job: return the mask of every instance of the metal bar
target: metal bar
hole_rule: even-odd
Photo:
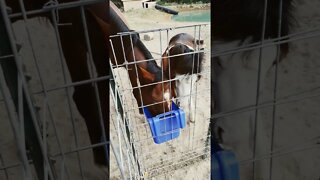
[[[234,114],[250,111],[257,109],[267,108],[273,106],[277,105],[281,105],[291,103],[308,99],[318,97],[320,96],[320,92],[318,92],[315,94],[307,95],[303,97],[295,96],[290,96],[282,98],[280,98],[276,100],[278,102],[274,103],[273,100],[258,104],[257,106],[253,105],[247,106],[240,108],[235,109],[233,110],[227,111],[220,113],[214,114],[216,115],[211,116],[211,118],[219,118],[233,115]],[[291,97],[293,99],[287,99]],[[295,98],[297,99],[294,99]]]
[[[83,0],[79,1],[75,1],[64,3],[60,3],[55,5],[45,6],[41,9],[34,10],[28,11],[26,13],[27,16],[31,15],[35,15],[44,13],[49,12],[52,10],[60,10],[74,8],[81,6],[91,5],[94,4],[103,2],[107,2],[104,0]],[[10,15],[9,14],[9,18],[18,18],[23,16],[23,14],[21,13],[14,13]]]
[[[127,65],[134,65],[140,63],[146,62],[149,61],[160,60],[163,58],[161,57],[157,58],[155,58],[143,60],[139,60],[138,62],[127,62],[127,61],[123,64],[120,66],[115,66],[115,65],[111,67],[117,68],[120,67]],[[203,52],[207,52],[206,51],[202,50],[198,50],[200,51],[197,51],[186,53],[174,55],[171,55],[167,56],[168,58],[172,57],[176,57],[188,55],[199,53]],[[207,50],[208,53],[209,51]]]
[[[128,140],[129,138],[130,144],[132,151],[133,156],[136,161],[137,168],[140,176],[141,174],[141,172],[139,162],[138,164],[136,153],[134,144],[131,142],[131,138],[130,129],[128,129],[128,120],[127,122],[125,115],[124,117],[124,113],[121,101],[120,99],[121,99],[119,94],[116,90],[115,92],[116,86],[115,81],[113,79],[109,81],[109,83],[111,87],[112,92],[114,96],[117,100],[117,102],[115,102],[115,106],[117,106],[118,113],[121,115],[121,119],[124,121],[126,129],[126,133]],[[111,66],[109,66],[110,68],[109,72],[112,72],[112,70]]]
[[[132,138],[130,133],[130,129],[128,128],[127,129],[127,135],[129,140],[131,144],[131,148],[133,153],[133,156],[135,160],[138,167],[138,170],[141,176],[141,169],[140,165],[138,161],[138,156],[135,154],[137,154],[136,149],[134,145],[131,141]],[[118,110],[121,110],[122,112],[118,112],[121,114],[122,114],[122,118],[124,121],[123,110],[123,107],[121,106],[117,106],[122,108]],[[122,36],[120,36],[121,40],[121,44],[123,53],[124,53],[124,47],[122,39]],[[131,49],[133,52],[132,42],[132,38],[130,34],[130,36]],[[143,106],[143,104],[141,92],[140,88],[139,90],[140,96],[141,97],[140,99]],[[137,68],[136,64],[134,64],[136,69],[136,76],[139,77],[137,73]],[[120,97],[117,93],[117,97],[120,101]],[[125,60],[126,63],[127,61],[126,56],[124,56]],[[135,61],[135,57],[133,53],[134,60],[133,58],[134,63]],[[126,127],[129,127],[127,123],[126,126]],[[111,36],[109,36],[110,40],[111,40]],[[113,54],[114,52],[114,48],[113,50],[112,48]],[[115,86],[115,84],[112,84],[112,86]],[[109,72],[112,72],[112,68],[111,71]],[[110,81],[113,83],[115,82]],[[125,122],[127,122],[126,119]],[[111,42],[112,44],[112,41],[110,41]],[[111,64],[110,67],[111,69]],[[113,46],[111,47],[113,48]],[[121,105],[120,103],[119,105]]]
[[[26,155],[25,142],[22,135],[24,127],[20,128],[23,121],[21,116],[22,116],[24,110],[22,108],[22,94],[21,96],[22,91],[19,90],[21,82],[18,84],[21,73],[19,76],[16,68],[16,64],[12,56],[5,61],[1,62],[0,75],[0,82],[1,86],[0,87],[5,101],[5,105],[9,114],[10,122],[17,145],[19,155],[21,159],[23,167],[23,173],[25,178],[31,178],[31,171],[28,163],[28,159]],[[0,21],[1,27],[1,36],[3,36],[4,41],[1,41],[1,54],[12,54],[12,39],[9,38],[8,34],[9,24],[7,19],[5,19],[7,14],[5,13],[7,12],[3,7],[5,2],[1,2],[0,10],[2,14]],[[19,113],[16,118],[16,115],[15,108]]]
[[[155,83],[151,83],[144,85],[139,85],[136,87],[134,87],[130,89],[125,89],[127,90],[131,90],[144,87],[150,86],[158,84],[156,81]],[[163,83],[168,82],[170,82],[183,79],[183,77],[181,78],[175,78],[167,80],[162,81]],[[203,74],[205,73],[200,73]]]
[[[300,147],[296,149],[284,152],[278,153],[272,154],[274,153],[270,153],[271,155],[262,156],[257,158],[257,156],[255,159],[251,159],[240,161],[239,164],[242,165],[249,163],[251,163],[257,161],[261,161],[266,159],[270,159],[271,157],[275,158],[276,157],[280,157],[290,154],[298,152],[303,152],[307,150],[310,150],[316,148],[320,148],[320,146],[318,142],[317,144],[311,145],[307,147]]]
[[[18,107],[15,107],[19,110],[18,111],[19,127],[18,127],[20,131],[20,142],[17,143],[20,143],[22,145],[26,143],[25,135],[25,131],[24,129],[25,125],[24,123],[24,119],[23,112],[24,114],[23,99],[22,82],[20,77],[19,75],[17,80],[18,100]],[[22,173],[24,178],[26,179],[30,178],[28,177],[29,175],[27,171],[23,168],[22,169]],[[23,148],[25,149],[21,150],[25,153],[26,153],[26,150],[24,146]]]
[[[149,171],[151,172],[161,169],[163,169],[167,167],[175,166],[179,164],[183,164],[182,163],[190,161],[196,158],[199,158],[206,154],[210,153],[208,151],[207,153],[201,154],[194,157],[188,158],[187,158],[184,160],[177,163],[172,164],[170,165],[164,166],[155,170]]]
[[[47,89],[46,91],[49,92],[55,91],[63,89],[70,87],[81,86],[79,85],[89,84],[93,82],[97,82],[105,80],[109,80],[113,77],[110,75],[101,77],[95,78],[93,78],[88,80],[84,80],[71,83],[67,83],[66,85],[62,85],[57,87]],[[145,87],[157,84],[158,83],[151,83],[149,84],[135,87],[131,89],[124,89],[127,90],[132,90],[141,87]],[[164,82],[168,82],[178,80],[183,78],[174,78],[174,79],[162,81]],[[42,91],[33,92],[32,94],[35,95],[44,93],[43,89]],[[210,72],[203,71],[202,73],[198,73],[201,74],[205,74]],[[0,102],[2,101],[4,100],[0,100]]]
[[[23,166],[23,165],[20,161],[19,163],[15,163],[13,164],[0,167],[0,170],[4,170],[13,168],[17,168],[19,166]],[[31,164],[32,164],[32,160],[28,160],[28,163]]]
[[[5,61],[6,59],[14,57],[14,55],[3,55],[5,56],[0,56],[0,63]]]
[[[72,87],[79,86],[86,84],[89,84],[93,82],[98,82],[111,79],[113,77],[110,75],[106,76],[96,78],[92,78],[88,80],[84,80],[71,83],[67,83],[67,84],[52,88],[50,88],[46,89],[47,93],[54,91],[55,91],[68,88],[68,87]],[[32,93],[34,95],[38,95],[44,93],[44,92],[42,89],[41,91],[37,91]],[[1,98],[0,102],[3,101]]]
[[[83,25],[85,37],[85,40],[89,56],[89,64],[91,65],[91,69],[93,73],[94,72],[93,67],[94,67],[94,63],[93,58],[92,51],[90,43],[90,39],[89,36],[87,23],[85,18],[86,18],[83,5],[82,7],[81,5],[81,17]],[[106,136],[105,127],[103,122],[108,120],[102,118],[103,117],[101,107],[99,92],[97,85],[97,83],[94,83],[95,96],[96,98],[98,109],[98,113],[100,121],[102,135],[103,141],[107,141]]]
[[[9,177],[8,173],[7,168],[0,168],[0,170],[3,170],[6,178],[6,180],[10,179],[9,178]],[[5,164],[1,154],[0,155],[0,160],[1,166],[4,166]]]
[[[130,40],[130,46],[132,53],[134,66],[135,70],[135,74],[137,78],[136,82],[138,79],[137,87],[139,91],[141,106],[144,107],[143,103],[142,94],[140,86],[140,78],[138,74],[138,69],[137,62],[135,58],[135,53],[133,45],[132,36],[132,34],[129,34]],[[122,50],[125,62],[128,71],[129,68],[128,65],[128,59],[127,61],[126,56],[123,41],[123,35],[120,36]],[[135,153],[137,153],[137,157],[135,158],[136,162],[136,164],[139,164],[138,160],[139,156],[137,152],[137,149],[135,149]],[[138,134],[138,138],[140,137],[139,132],[139,130],[137,130]],[[143,111],[144,114],[144,109],[142,109]],[[142,151],[141,148],[140,150]],[[126,36],[128,36],[127,34]],[[130,81],[131,83],[131,80]],[[131,84],[132,86],[132,83]],[[131,139],[130,140],[131,142]]]
[[[122,179],[125,179],[125,176],[123,170],[121,166],[118,158],[117,151],[116,152],[113,145],[110,140],[110,144],[112,149],[114,153],[115,159],[116,157],[116,163],[117,161],[118,165],[121,175]]]
[[[276,102],[277,97],[278,81],[278,67],[280,60],[280,53],[281,49],[279,44],[277,47],[277,54],[275,68],[275,73],[274,86],[273,97],[275,104]],[[273,152],[274,146],[275,131],[276,121],[276,105],[273,106],[272,119],[271,138],[270,152]],[[283,1],[281,0],[279,2],[279,10],[278,29],[278,38],[281,37],[282,21],[282,15]],[[270,160],[269,169],[269,180],[272,180],[273,166],[273,159],[271,156]]]
[[[64,82],[66,84],[67,84],[67,80],[66,75],[68,74],[66,69],[64,65],[63,56],[63,52],[60,40],[60,35],[58,29],[58,23],[56,18],[55,18],[57,14],[56,13],[53,9],[51,12],[52,21],[55,32],[58,45],[60,65],[61,66]],[[69,86],[65,88],[64,89],[67,95],[67,103],[70,114],[71,123],[74,136],[75,143],[76,149],[78,146],[78,137],[76,131],[75,122],[74,113],[72,109],[71,102],[73,102],[71,96],[71,92],[70,94],[71,87]],[[83,168],[81,162],[81,158],[79,153],[77,151],[77,158],[79,166],[81,178],[82,180],[84,179]],[[61,153],[62,151],[59,138],[58,133],[55,125],[55,131],[58,143],[59,143],[59,147]],[[65,163],[65,158],[63,154],[62,157],[62,163],[64,168],[66,168]],[[69,179],[70,179],[68,171],[67,170],[67,175]],[[52,122],[54,121],[52,118]],[[46,92],[45,89],[44,92]]]
[[[26,153],[25,145],[25,141],[21,138],[21,134],[19,131],[19,121],[16,116],[15,108],[18,106],[17,97],[11,98],[11,92],[17,89],[15,85],[11,84],[13,86],[8,86],[9,89],[6,89],[8,80],[11,77],[8,77],[9,73],[13,73],[15,72],[11,70],[16,66],[12,66],[14,62],[15,61],[9,61],[10,64],[4,63],[1,64],[0,73],[0,89],[3,95],[5,103],[5,107],[6,107],[8,112],[11,126],[13,130],[13,132],[15,139],[16,144],[17,142],[18,152],[22,162],[23,168],[24,177],[29,178],[31,177],[31,171],[28,163],[28,159]],[[6,75],[3,70],[4,68],[6,71]],[[12,79],[11,83],[12,83],[14,79]],[[13,103],[12,100],[16,100]]]
[[[273,38],[265,41],[263,45],[262,46],[260,42],[254,43],[252,43],[235,48],[231,48],[227,50],[224,50],[220,52],[219,51],[215,52],[211,52],[211,58],[230,54],[234,54],[240,52],[254,50],[266,47],[275,46],[273,45],[278,45],[294,41],[303,40],[310,38],[314,38],[315,37],[320,36],[320,32],[319,28],[314,28],[316,29],[309,30],[291,34],[286,36],[281,36],[281,38]]]
[[[51,92],[54,91],[68,88],[72,87],[79,86],[92,83],[94,82],[98,82],[111,79],[113,77],[109,75],[108,76],[93,78],[86,80],[79,81],[65,84],[66,85],[63,85],[49,89],[47,89],[47,92]],[[44,92],[42,91],[38,91],[38,92],[33,93],[35,94],[39,94]]]
[[[76,153],[78,151],[82,151],[90,149],[97,147],[104,146],[104,145],[108,145],[110,143],[108,142],[101,142],[103,143],[99,143],[91,145],[83,146],[70,151],[68,151],[61,153],[56,153],[49,156],[53,158],[63,155],[61,154],[68,155],[74,153]]]
[[[261,64],[263,52],[261,47],[259,50],[259,52],[258,69],[257,76],[257,80],[256,97],[256,101],[255,103],[256,107],[259,103],[260,97],[260,90],[261,72]],[[256,154],[257,147],[256,146],[257,142],[258,126],[258,109],[255,109],[254,116],[254,122],[253,141],[253,158],[255,158]],[[260,45],[263,46],[265,39],[266,24],[267,18],[268,0],[264,0],[264,6],[263,17],[262,28]],[[253,180],[254,180],[256,175],[255,172],[255,162],[253,162],[252,177]]]
[[[142,106],[138,106],[138,108],[147,107],[151,106],[165,102],[166,101],[158,101],[160,102],[153,103],[146,105]],[[201,91],[197,91],[200,92],[206,92],[210,89],[209,88]],[[183,98],[189,96],[187,95],[183,96],[179,97],[181,98],[175,98],[178,99]],[[131,109],[127,110],[130,111],[134,110],[134,108],[133,108]],[[194,93],[190,94],[192,95],[196,94]]]
[[[144,141],[148,141],[153,138],[155,137],[153,136],[149,137],[148,137],[144,139],[142,139],[138,141],[134,141],[133,143],[140,143],[140,144],[144,142]],[[162,135],[166,135],[171,133],[172,132],[177,132],[180,130],[172,130],[174,131],[163,133],[162,134]],[[189,132],[192,127],[186,127],[182,130],[185,131],[189,130]],[[146,124],[145,125],[141,125],[141,126],[145,126]]]
[[[26,81],[24,78],[22,69],[21,64],[21,59],[18,55],[18,53],[14,43],[13,32],[9,29],[10,23],[5,7],[6,7],[4,0],[1,0],[1,9],[4,20],[4,22],[8,36],[7,35],[11,48],[12,53],[13,51],[15,61],[12,61],[16,63],[15,67],[11,67],[15,69],[15,74],[20,76],[22,81],[24,96],[25,100],[24,106],[28,108],[24,112],[24,116],[26,121],[25,124],[25,129],[27,136],[28,134],[27,140],[28,144],[33,147],[31,151],[34,159],[34,163],[36,167],[38,174],[39,178],[43,176],[43,165],[42,167],[43,160],[47,164],[49,164],[46,154],[43,147],[44,146],[41,140],[41,134],[38,126],[37,125],[36,115],[32,101],[29,95],[29,90],[28,90]],[[52,180],[54,176],[51,168],[49,168],[49,175]],[[13,88],[10,85],[9,88]],[[15,92],[12,89],[11,92]],[[15,96],[15,93],[11,94]]]
[[[0,62],[0,80],[1,78],[0,85],[1,91],[3,95],[5,106],[7,110],[9,116],[10,122],[17,145],[19,154],[22,161],[23,169],[25,171],[30,171],[30,168],[28,167],[27,158],[25,152],[24,142],[21,138],[21,133],[19,133],[19,120],[15,118],[16,113],[14,110],[18,103],[19,98],[15,95],[18,93],[18,84],[17,75],[15,69],[15,65],[12,53],[11,51],[9,39],[7,35],[7,24],[5,24],[5,20],[3,14],[7,12],[0,9],[0,13],[2,13],[0,20],[0,33],[3,39],[0,43],[0,57],[4,57],[8,58]],[[15,96],[12,99],[10,93],[14,93]],[[15,104],[11,103],[14,101]],[[7,85],[8,87],[10,89],[7,89]],[[20,113],[18,116],[19,117]]]
[[[127,151],[129,151],[128,153],[128,157],[130,160],[129,165],[129,169],[131,172],[130,163],[134,168],[134,164],[133,160],[135,158],[131,156],[129,156],[133,154],[132,149],[130,147],[130,143],[128,139],[126,138],[125,129],[124,131],[125,126],[125,122],[122,127],[121,125],[121,132],[122,133],[118,132],[118,136],[122,136],[124,140]],[[118,100],[115,96],[116,93],[111,93],[114,101],[112,102],[118,102]],[[122,116],[118,113],[117,112],[117,121],[119,121],[119,119],[118,118],[122,118],[118,116]],[[118,112],[117,106],[117,105],[114,104],[115,106],[116,111]],[[112,121],[114,125],[115,126],[116,126],[114,121]],[[110,89],[112,89],[111,84],[110,85]],[[115,91],[118,92],[117,87]],[[128,123],[129,125],[129,122]]]
[[[39,62],[38,58],[36,58],[36,55],[34,50],[34,46],[32,41],[30,32],[29,27],[27,21],[27,17],[26,12],[23,1],[21,0],[19,0],[20,5],[21,7],[23,18],[26,24],[25,28],[27,33],[29,43],[30,43],[32,51],[33,58],[36,66],[36,70],[40,80],[40,83],[41,87],[43,90],[45,101],[43,102],[47,102],[48,94],[46,85],[44,83],[38,62]],[[56,132],[56,127],[51,109],[50,105],[48,103],[44,104],[44,114],[47,108],[48,108],[50,118]],[[57,142],[60,150],[61,152],[61,141],[58,135],[58,133],[56,133],[56,134]],[[47,152],[46,147],[47,147],[46,142],[46,133],[43,137],[45,145],[44,147]],[[71,118],[73,121],[71,122],[74,122],[73,114],[70,108],[71,114]],[[43,165],[45,166],[44,169],[45,173],[47,173],[47,169],[46,164]],[[44,121],[44,125],[42,126],[46,127],[45,126],[46,121]],[[69,100],[69,107],[72,107],[71,106]],[[64,157],[62,157],[63,161],[64,163]],[[53,17],[54,20],[53,21],[57,20]],[[46,116],[44,116],[44,118],[45,120]],[[78,156],[80,159],[79,153]],[[74,128],[74,124],[72,124],[73,126]],[[76,139],[76,143],[77,145],[77,141]],[[80,169],[82,168],[80,165]],[[71,98],[67,99],[70,100],[70,99]]]
[[[140,33],[155,32],[162,31],[166,31],[180,29],[191,27],[198,26],[210,26],[210,24],[206,23],[201,23],[203,24],[191,25],[187,25],[174,27],[164,28],[153,29],[149,30],[137,31],[121,32],[120,32],[116,35],[111,35],[110,38],[112,38],[123,35],[135,34]]]

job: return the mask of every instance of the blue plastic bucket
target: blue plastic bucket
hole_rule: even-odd
[[[185,117],[185,112],[181,109],[173,102],[172,103],[172,111],[160,114],[154,117],[153,118],[151,114],[147,107],[144,107],[144,113],[150,127],[151,132],[155,143],[160,144],[168,141],[178,137],[180,134],[180,129],[185,127],[186,126]]]

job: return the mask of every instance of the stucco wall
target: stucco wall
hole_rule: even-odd
[[[127,11],[133,9],[139,9],[143,8],[142,3],[144,1],[140,0],[124,0],[123,2],[122,0],[124,7],[124,11]]]

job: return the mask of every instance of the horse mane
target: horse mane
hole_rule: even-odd
[[[156,75],[155,81],[158,82],[162,80],[162,71],[161,69],[157,64],[155,60],[150,60],[148,61],[147,61],[147,69],[150,73],[151,72]],[[150,52],[142,42],[139,38],[136,43],[136,46],[140,48],[143,53],[144,51],[145,58],[148,60],[149,59],[153,59],[153,57]]]
[[[132,40],[132,44],[137,47],[142,51],[144,55],[146,60],[151,59],[153,59],[153,57],[149,50],[146,47],[141,40],[138,33],[131,33],[131,35],[125,35],[122,37],[124,48],[124,49],[131,48],[130,36]],[[110,23],[113,28],[113,30],[110,35],[115,35],[119,32],[132,32],[122,18],[118,15],[116,11],[115,11],[111,8],[110,13],[110,17],[111,21]],[[154,60],[149,60],[151,61],[147,61],[147,70],[152,73],[156,75],[155,81],[157,82],[162,80],[162,71],[161,69]],[[121,47],[122,45],[120,40],[118,40],[112,43],[116,46]]]

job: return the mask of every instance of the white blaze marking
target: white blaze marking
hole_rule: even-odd
[[[195,111],[194,106],[195,108],[193,99],[195,96],[195,84],[197,80],[197,74],[193,74],[191,75],[178,75],[175,77],[179,80],[176,81],[176,86],[178,101],[180,105],[184,110],[186,114],[186,116],[190,118],[189,120],[193,122],[194,120],[191,119],[193,112],[191,111]]]
[[[168,104],[168,108],[170,109],[170,104],[171,106],[170,101],[170,91],[168,90],[166,90],[164,94],[164,98],[165,100]]]

